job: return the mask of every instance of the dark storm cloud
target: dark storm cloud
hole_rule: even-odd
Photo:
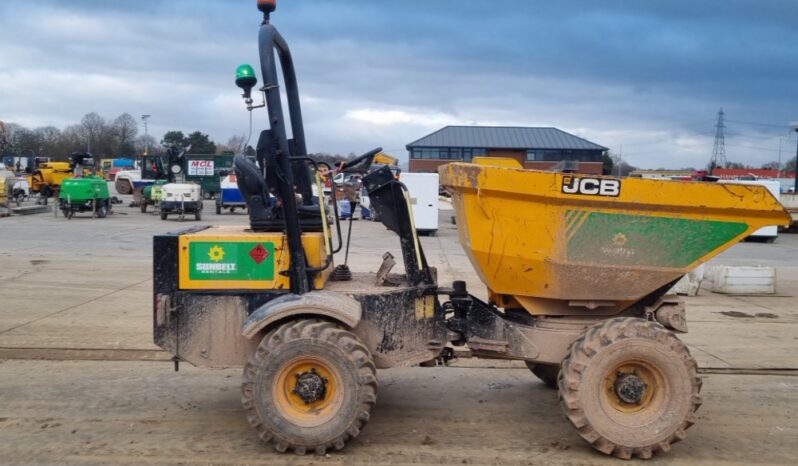
[[[273,19],[292,45],[298,69],[311,150],[355,152],[379,144],[402,154],[404,144],[448,123],[547,125],[562,127],[619,151],[621,143],[631,163],[643,166],[702,165],[709,159],[714,112],[724,105],[731,120],[784,123],[797,118],[795,80],[798,75],[798,1],[624,1],[504,2],[448,1],[282,1]],[[86,2],[7,2],[0,4],[3,28],[0,32],[0,118],[30,124],[66,124],[93,110],[112,116],[122,112],[151,113],[154,130],[201,129],[221,140],[246,130],[246,117],[232,82],[232,70],[241,61],[255,62],[258,18],[253,1]],[[786,128],[730,124],[729,159],[761,163],[777,158],[778,136],[786,136]]]

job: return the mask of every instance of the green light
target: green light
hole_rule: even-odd
[[[256,85],[257,81],[256,77],[255,72],[252,67],[248,64],[243,64],[238,66],[236,70],[236,79],[235,81],[237,86],[243,89],[250,89]]]

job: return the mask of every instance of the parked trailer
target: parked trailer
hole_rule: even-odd
[[[187,214],[194,214],[195,220],[200,221],[203,205],[200,186],[192,183],[166,183],[161,189],[159,204],[160,216],[161,220],[167,220],[169,215],[178,215],[181,222]]]
[[[221,214],[224,209],[228,209],[232,213],[237,209],[246,210],[246,203],[237,185],[237,179],[235,174],[230,174],[223,177],[220,182],[220,193],[216,197],[216,214]]]
[[[92,214],[98,218],[105,218],[110,211],[111,207],[110,197],[107,183],[103,178],[96,176],[88,176],[90,177],[72,178],[64,180],[59,193],[58,207],[67,219],[71,219],[75,213],[92,212]]]

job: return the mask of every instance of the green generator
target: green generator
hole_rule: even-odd
[[[67,219],[71,219],[75,212],[92,212],[99,218],[106,217],[111,207],[110,197],[107,183],[103,178],[96,176],[91,176],[87,177],[65,179],[62,184],[59,195],[59,208]]]

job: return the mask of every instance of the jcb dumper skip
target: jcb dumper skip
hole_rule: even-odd
[[[275,2],[258,1],[264,17],[259,36],[263,105],[254,105],[251,93],[258,81],[251,66],[238,67],[236,82],[243,90],[248,110],[267,106],[269,128],[261,132],[257,147],[257,166],[242,155],[235,158],[236,179],[248,206],[249,227],[197,227],[154,238],[154,341],[179,360],[206,367],[243,366],[242,400],[247,419],[262,440],[280,451],[323,453],[341,449],[366,426],[377,399],[377,368],[412,365],[451,355],[447,345],[466,345],[478,357],[524,360],[547,383],[558,388],[566,416],[585,440],[602,452],[624,458],[647,458],[672,446],[696,420],[701,383],[688,348],[674,334],[686,330],[684,305],[665,292],[680,276],[764,225],[788,223],[786,212],[763,187],[594,177],[523,170],[503,161],[451,164],[440,169],[442,184],[452,191],[461,241],[490,293],[489,303],[471,296],[462,280],[444,288],[437,283],[435,269],[429,266],[412,223],[410,195],[387,167],[368,171],[377,149],[338,167],[339,171],[367,173],[362,180],[381,222],[400,237],[404,274],[388,274],[393,258],[386,256],[378,273],[332,273],[335,253],[342,249],[340,229],[336,246],[331,231],[339,222],[312,193],[314,160],[307,155],[296,78],[288,45],[269,20]],[[280,59],[293,139],[287,137],[276,64]]]

